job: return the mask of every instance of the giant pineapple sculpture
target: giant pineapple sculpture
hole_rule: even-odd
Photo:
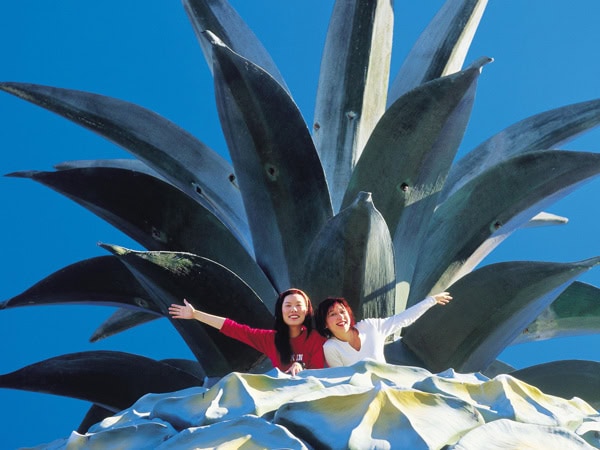
[[[183,0],[185,8],[214,78],[215,97],[231,163],[191,134],[152,111],[116,98],[69,89],[15,82],[0,83],[0,89],[56,113],[107,138],[134,155],[136,159],[62,162],[53,172],[27,171],[8,174],[40,182],[82,205],[135,240],[145,251],[102,243],[108,254],[69,265],[2,304],[4,308],[53,303],[94,303],[120,307],[95,333],[101,338],[167,315],[167,306],[186,297],[199,308],[259,327],[271,327],[276,293],[293,285],[305,289],[315,301],[331,294],[348,298],[359,317],[380,317],[399,312],[434,291],[449,290],[457,300],[442,311],[431,310],[387,348],[388,361],[438,372],[451,368],[460,372],[511,371],[495,359],[511,342],[541,337],[531,330],[563,331],[561,322],[544,323],[544,313],[560,311],[565,322],[597,315],[597,288],[575,280],[599,263],[598,257],[572,263],[520,262],[479,265],[494,248],[517,229],[561,221],[544,210],[600,172],[600,155],[555,149],[600,122],[600,100],[588,101],[537,114],[511,126],[455,161],[474,103],[478,80],[491,58],[464,62],[487,0],[447,0],[411,50],[396,76],[389,77],[394,11],[390,1],[335,1],[323,54],[314,118],[306,123],[273,59],[227,1]],[[0,386],[85,398],[95,404],[122,410],[146,392],[168,392],[236,371],[259,372],[269,368],[262,356],[200,324],[172,321],[198,361],[156,361],[125,353],[85,352],[44,361],[0,378]],[[135,374],[136,389],[127,389],[110,399],[89,380],[95,374],[109,372],[129,387]],[[594,362],[560,362],[566,379],[597,372]],[[545,373],[558,366],[549,363],[527,372],[527,381],[543,383]],[[569,333],[590,332],[583,320],[580,328],[569,324]],[[144,367],[143,382],[135,368]]]

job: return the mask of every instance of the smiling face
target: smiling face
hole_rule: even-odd
[[[328,310],[325,321],[325,325],[334,337],[340,338],[347,334],[352,325],[352,321],[349,312],[343,304],[336,302],[331,305]]]
[[[296,293],[287,295],[283,300],[282,305],[282,317],[284,322],[289,326],[301,326],[306,318],[307,310],[307,304],[305,298],[299,294]]]

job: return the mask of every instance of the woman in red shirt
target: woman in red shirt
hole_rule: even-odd
[[[247,344],[265,354],[271,361],[273,366],[293,376],[304,369],[319,369],[325,366],[323,350],[323,344],[326,339],[313,329],[313,310],[311,302],[307,294],[298,289],[288,289],[280,294],[275,305],[275,324],[272,330],[253,328],[226,318],[209,314],[194,308],[188,301],[184,299],[184,305],[172,304],[169,308],[169,313],[176,319],[195,319],[220,330],[224,334]]]

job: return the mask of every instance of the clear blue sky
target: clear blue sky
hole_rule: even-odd
[[[96,2],[35,0],[31,2],[4,2],[0,23],[2,46],[1,80],[38,83],[95,92],[133,102],[157,112],[185,128],[215,150],[226,152],[215,108],[211,78],[181,2],[107,0]],[[528,116],[563,105],[600,97],[600,63],[598,55],[600,4],[597,0],[490,0],[466,63],[486,54],[496,61],[483,69],[471,122],[461,149],[462,154],[502,129]],[[107,254],[95,245],[99,240],[140,250],[140,246],[75,203],[32,181],[1,177],[0,184],[2,203],[3,268],[1,272],[0,299],[8,299],[60,268],[83,259]],[[114,311],[110,308],[53,306],[0,311],[0,373],[6,373],[47,358],[71,352],[106,349],[126,351],[158,359],[191,356],[182,340],[166,320],[157,321],[93,345],[86,342],[94,329]],[[290,5],[279,0],[230,1],[271,52],[306,119],[311,120],[322,47],[333,0],[308,0]],[[50,170],[55,163],[69,160],[130,157],[126,152],[99,137],[47,111],[2,93],[0,97],[0,173],[31,169]],[[597,232],[599,181],[593,181],[547,211],[570,218],[567,226],[520,231],[503,243],[484,263],[507,260],[576,261],[600,255],[600,239]],[[45,394],[0,390],[0,440],[3,448],[41,444],[69,434],[79,424],[90,404]],[[519,368],[556,359],[600,359],[600,336],[595,336],[516,346],[503,353],[500,359]],[[443,2],[439,0],[416,2],[396,0],[395,38],[392,73],[397,69],[412,43]],[[566,149],[600,152],[600,131],[595,130],[566,145]],[[600,286],[600,268],[583,275],[580,280]]]

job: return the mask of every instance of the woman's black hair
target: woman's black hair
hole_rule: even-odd
[[[324,337],[330,338],[332,335],[326,324],[327,315],[331,307],[337,303],[342,305],[348,312],[350,319],[350,326],[353,327],[356,323],[353,312],[346,299],[342,297],[328,297],[318,305],[315,319],[317,331]]]
[[[303,323],[307,330],[305,338],[307,338],[313,328],[313,318],[314,314],[312,304],[307,294],[301,290],[292,288],[285,291],[279,294],[275,307],[275,319],[274,330],[276,331],[275,338],[275,345],[279,355],[281,363],[285,365],[291,362],[292,354],[292,350],[290,342],[289,326],[284,322],[283,318],[282,307],[284,299],[289,295],[296,294],[301,295],[305,300],[307,309],[305,319]]]

